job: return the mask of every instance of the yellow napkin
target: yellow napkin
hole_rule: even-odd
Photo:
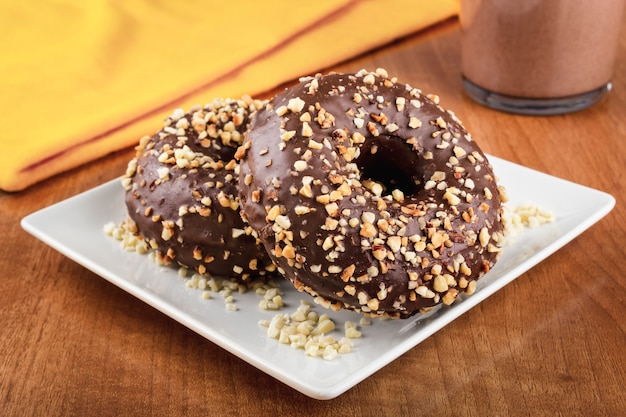
[[[209,102],[216,97],[238,97],[244,94],[259,94],[280,84],[314,72],[442,20],[457,13],[459,0],[318,0],[307,2],[288,0],[247,1],[237,0],[190,0],[183,2],[172,0],[49,0],[37,2],[1,2],[0,10],[0,146],[3,156],[0,166],[0,189],[17,192],[41,180],[112,152],[136,144],[140,137],[158,130],[163,119],[178,107],[187,108],[193,104]]]

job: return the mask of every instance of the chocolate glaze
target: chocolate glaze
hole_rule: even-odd
[[[318,303],[334,309],[346,308],[370,314],[406,318],[440,303],[451,304],[460,292],[472,293],[476,287],[475,281],[493,266],[501,251],[502,232],[500,195],[490,164],[456,116],[437,105],[438,99],[389,78],[383,69],[374,73],[366,72],[309,77],[273,98],[265,108],[257,112],[237,156],[242,159],[240,178],[240,200],[243,215],[260,236],[269,254],[282,273],[300,290],[312,294]]]
[[[243,132],[247,129],[250,114],[265,103],[246,97],[240,100],[217,100],[203,107],[197,107],[185,114],[179,110],[166,119],[163,128],[153,136],[143,138],[123,180],[126,187],[126,202],[129,216],[136,224],[138,231],[160,255],[166,263],[174,262],[202,273],[234,278],[243,281],[265,273],[266,267],[270,269],[272,265],[254,231],[240,217],[237,185],[239,164],[233,157],[243,138]]]

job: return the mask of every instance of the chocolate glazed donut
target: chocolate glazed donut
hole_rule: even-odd
[[[309,292],[318,303],[335,310],[346,308],[372,315],[406,318],[441,303],[450,305],[460,292],[471,293],[476,289],[476,280],[492,268],[501,251],[502,233],[500,192],[489,162],[457,118],[438,105],[438,97],[424,95],[419,90],[397,82],[380,69],[375,72],[361,71],[355,74],[334,74],[303,78],[299,84],[280,93],[263,109],[257,112],[236,157],[241,158],[240,197],[243,216],[258,233],[273,261],[298,290]]]
[[[161,261],[166,264],[176,263],[204,274],[215,275],[246,281],[274,268],[259,240],[255,231],[243,222],[239,214],[238,183],[239,163],[233,158],[236,150],[243,140],[243,132],[247,129],[250,115],[266,103],[246,97],[239,100],[218,99],[203,107],[199,106],[186,113],[179,109],[165,120],[164,127],[154,135],[144,137],[137,148],[136,157],[130,161],[123,181],[126,191],[126,203],[129,217],[136,225],[137,231],[156,251]]]

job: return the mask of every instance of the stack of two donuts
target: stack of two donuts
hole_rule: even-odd
[[[353,74],[330,74],[304,78],[267,102],[248,100],[248,114],[241,118],[240,129],[227,145],[220,141],[208,147],[233,150],[236,142],[239,148],[226,156],[232,172],[228,189],[222,191],[223,204],[210,195],[203,178],[191,180],[160,145],[144,145],[126,177],[127,201],[131,218],[144,217],[137,228],[159,249],[165,242],[177,242],[178,248],[171,245],[164,252],[174,261],[185,264],[180,246],[203,248],[192,267],[214,274],[225,274],[215,268],[215,261],[199,263],[211,251],[184,235],[183,231],[206,237],[216,228],[208,223],[198,227],[186,219],[190,211],[178,208],[179,217],[168,217],[155,207],[169,206],[183,192],[191,191],[192,199],[184,205],[198,212],[204,198],[211,217],[217,205],[236,214],[227,220],[223,212],[220,225],[229,220],[229,229],[213,249],[220,250],[233,240],[250,242],[249,246],[238,251],[230,249],[224,272],[245,279],[275,268],[299,290],[311,294],[317,303],[334,310],[349,309],[375,316],[406,318],[440,304],[452,304],[460,293],[473,293],[478,279],[492,268],[500,255],[503,236],[501,192],[487,158],[455,115],[439,106],[438,98],[390,78],[384,70],[370,72],[363,70]],[[160,140],[181,133],[175,142],[202,154],[189,143],[201,142],[202,128],[189,132],[184,119],[193,126],[194,115],[168,120],[168,133],[160,132]],[[166,178],[156,174],[141,161],[149,156],[159,164],[170,160]],[[193,172],[215,177],[211,163],[205,172],[199,169]],[[246,268],[244,258],[230,258],[235,254],[252,260]],[[149,224],[153,232],[149,236],[144,230]],[[161,218],[149,219],[157,211]],[[176,148],[170,141],[166,149]],[[166,173],[161,165],[156,171]]]

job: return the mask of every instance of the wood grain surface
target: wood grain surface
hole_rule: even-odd
[[[626,174],[626,30],[622,34],[613,90],[603,102],[585,111],[564,116],[528,117],[496,112],[474,103],[463,93],[460,76],[459,23],[454,19],[327,70],[348,71],[383,67],[404,82],[439,95],[444,106],[454,110],[487,153],[612,194],[618,201],[611,213],[579,237],[472,310],[344,394],[328,402],[310,399],[239,359],[80,266],[24,232],[18,224],[24,216],[121,175],[134,152],[131,148],[45,181],[19,194],[0,193],[0,225],[4,241],[0,246],[0,271],[3,281],[0,291],[0,408],[2,416],[144,416],[303,416],[617,416],[626,414]]]

